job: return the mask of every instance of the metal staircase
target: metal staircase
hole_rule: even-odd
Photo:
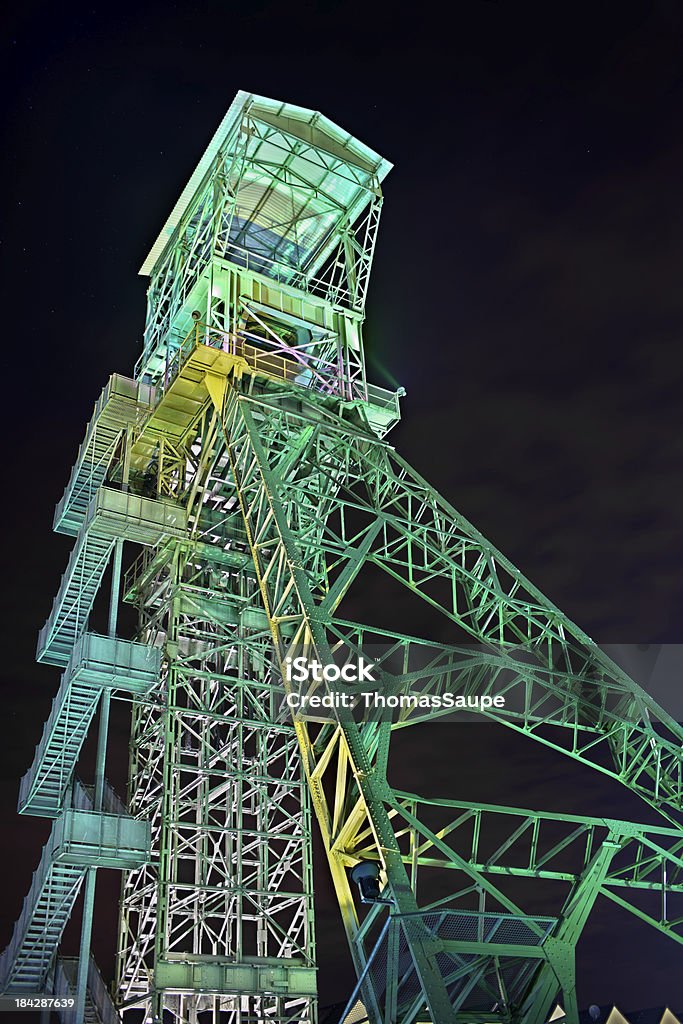
[[[104,686],[138,695],[146,695],[159,679],[160,652],[151,646],[85,632],[77,641],[63,676],[32,765],[20,782],[19,813],[53,818],[61,811],[67,788],[73,776],[75,765],[95,712]]]
[[[110,787],[106,787],[102,811],[94,811],[91,795],[83,785],[77,782],[74,787],[71,806],[63,811],[55,821],[9,944],[0,957],[0,993],[9,990],[35,993],[41,991],[60,940],[87,871],[92,866],[131,869],[148,862],[150,849],[150,827],[148,822],[132,819]]]
[[[77,638],[83,630],[98,591],[116,538],[124,538],[148,545],[156,544],[166,536],[181,538],[186,535],[186,512],[168,500],[148,498],[101,485],[91,500],[48,619],[38,637],[37,661],[66,667]]]
[[[109,538],[102,538],[83,529],[71,554],[49,617],[39,636],[37,652],[37,661],[65,667],[77,638],[83,629],[90,613],[103,576],[108,564],[114,541]]]
[[[105,781],[106,738],[111,694],[116,691],[137,698],[147,696],[159,681],[161,652],[153,646],[116,638],[116,611],[123,539],[150,547],[187,536],[187,513],[170,500],[133,493],[128,473],[128,457],[133,436],[155,405],[155,388],[114,374],[101,394],[53,522],[55,530],[75,537],[75,543],[50,614],[38,638],[37,660],[65,668],[32,764],[22,780],[19,797],[19,813],[53,818],[53,825],[9,944],[0,957],[0,992],[75,994],[79,1023],[114,1024],[120,1019],[93,960],[88,961],[89,939],[81,939],[81,957],[89,965],[86,993],[85,976],[78,976],[77,961],[57,960],[58,945],[80,891],[84,888],[83,921],[91,924],[97,867],[128,871],[149,863],[151,844],[150,823],[133,818]],[[74,780],[74,770],[93,718],[101,707],[95,788],[91,790]],[[115,550],[108,637],[86,631],[88,620],[111,556]],[[71,1024],[75,1012],[64,1011]]]
[[[81,866],[55,861],[55,839],[54,830],[44,848],[38,868],[34,874],[29,892],[24,901],[21,914],[15,926],[11,942],[0,956],[0,990],[40,992],[51,961],[81,887],[86,869]]]
[[[153,408],[156,389],[118,374],[114,374],[110,378],[95,406],[64,494],[55,511],[53,526],[55,531],[73,536],[77,535],[85,517],[92,498],[103,481],[116,449],[122,431],[129,427],[137,426]]]
[[[120,1024],[120,1018],[94,959],[91,954],[89,959],[84,1024]],[[71,997],[75,996],[78,965],[78,958],[58,958],[54,986],[54,995],[60,997]],[[64,1024],[73,1024],[73,1011],[68,1010],[57,1011]]]

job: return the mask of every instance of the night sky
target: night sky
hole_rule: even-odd
[[[683,643],[683,524],[681,520],[683,331],[683,6],[678,1],[595,3],[454,2],[450,7],[333,2],[225,4],[59,5],[26,1],[5,18],[2,61],[3,209],[0,252],[4,298],[2,402],[5,415],[2,625],[4,733],[0,744],[1,854],[0,949],[8,940],[49,826],[15,814],[18,780],[30,764],[60,673],[34,663],[36,635],[47,616],[72,542],[51,533],[51,521],[96,398],[111,372],[130,373],[141,346],[146,284],[136,271],[238,88],[318,109],[391,160],[364,330],[371,380],[405,385],[404,420],[391,438],[403,455],[565,612],[601,644]],[[396,778],[406,789],[439,788],[444,795],[647,820],[646,810],[627,794],[501,730],[480,726],[455,752],[449,725],[417,737]],[[616,1002],[625,1010],[666,1003],[683,1010],[683,951],[628,915],[599,905],[579,947],[580,1003]],[[324,864],[317,867],[321,1004],[345,999],[351,975]],[[106,976],[111,972],[118,877],[103,872],[94,948]],[[120,790],[125,782],[125,714],[114,715],[109,774]]]

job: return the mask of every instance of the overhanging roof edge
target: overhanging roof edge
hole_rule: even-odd
[[[241,111],[252,98],[252,94],[240,90],[224,116],[188,182],[174,206],[168,218],[151,249],[139,272],[140,275],[150,275],[183,216],[214,158],[236,122]]]
[[[139,271],[140,275],[147,276],[151,275],[208,171],[212,162],[237,122],[242,111],[253,101],[267,103],[277,102],[261,96],[240,90],[217,128],[199,162],[177,201]],[[392,168],[392,164],[353,136],[346,133],[347,142],[355,143],[355,148],[376,159],[376,171],[379,181],[383,180]],[[279,106],[281,111],[287,110],[303,114],[316,115],[319,124],[339,132],[343,131],[337,125],[324,115],[311,110],[282,102]]]

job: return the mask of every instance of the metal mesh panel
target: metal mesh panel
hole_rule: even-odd
[[[555,923],[555,919],[541,917],[521,918],[493,913],[482,913],[462,911],[446,910],[436,913],[428,913],[416,915],[432,936],[447,940],[469,942],[492,942],[510,944],[540,945]],[[405,915],[402,919],[405,925],[409,918]],[[542,932],[539,936],[537,929]]]
[[[373,924],[374,939],[366,935],[366,968],[340,1020],[345,1024],[352,1019],[349,1014],[359,1012],[358,1001],[359,996],[366,1008],[365,1020],[373,1018],[373,1010],[384,1019],[398,1022],[429,1017],[411,948],[413,944],[443,941],[450,947],[435,954],[435,963],[446,984],[450,1000],[456,1010],[493,1011],[518,1000],[524,993],[539,962],[537,957],[525,959],[519,952],[519,946],[540,947],[556,923],[554,918],[540,917],[519,918],[511,915],[446,909],[405,915],[392,915],[378,935]],[[511,947],[509,955],[499,948],[507,945]],[[490,953],[485,948],[488,943],[496,943]]]

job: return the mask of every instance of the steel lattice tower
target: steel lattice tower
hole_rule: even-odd
[[[359,981],[348,1002],[371,1024],[500,1020],[542,1024],[559,996],[570,1024],[578,1024],[573,951],[596,898],[607,898],[683,943],[681,831],[683,730],[414,471],[383,439],[399,417],[398,394],[367,383],[361,327],[388,162],[316,112],[239,92],[141,270],[151,278],[144,349],[132,380],[115,374],[101,393],[55,519],[55,529],[75,538],[74,548],[38,647],[38,660],[63,668],[61,683],[32,765],[21,783],[19,810],[55,819],[54,826],[0,970],[2,992],[77,994],[77,1020],[113,1021],[117,1012],[89,955],[96,873],[102,867],[123,871],[116,991],[118,1014],[143,1007],[149,1020],[290,1024],[317,1021],[310,807],[318,820]],[[357,660],[370,650],[385,694],[506,696],[506,706],[487,709],[490,718],[620,781],[661,814],[660,826],[453,800],[399,791],[388,780],[392,730],[439,717],[440,711],[416,703],[391,720],[340,707],[317,717],[285,713],[286,659],[299,656],[327,665]],[[386,574],[442,619],[454,641],[447,645],[350,621],[343,602],[364,571]],[[132,701],[129,788],[125,805],[105,781],[106,738],[111,697]],[[557,912],[545,918],[525,911],[507,890],[510,877],[557,882]],[[76,962],[58,956],[61,935],[81,887],[84,891],[81,956]],[[84,786],[74,775],[81,747],[96,716],[99,736],[95,786]],[[112,582],[107,636],[88,629],[93,603],[110,562]],[[116,636],[120,598],[139,609],[139,630],[134,642]],[[123,541],[143,546],[123,575]],[[350,873],[360,864],[368,882],[361,902]]]

